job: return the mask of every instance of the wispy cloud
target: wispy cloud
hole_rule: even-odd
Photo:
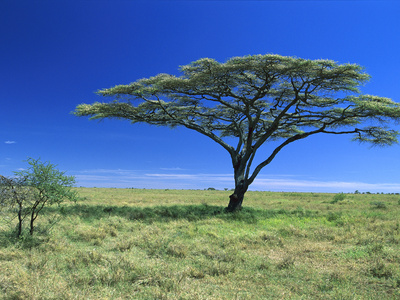
[[[163,173],[153,173],[140,170],[100,169],[86,170],[76,172],[70,172],[75,174],[78,184],[83,186],[112,187],[125,187],[150,188],[193,189],[204,189],[210,187],[221,189],[234,187],[233,178],[233,174],[212,174],[202,173],[192,174],[179,172]],[[351,181],[318,180],[310,178],[299,178],[299,176],[285,175],[274,175],[266,176],[264,175],[257,178],[250,187],[251,190],[278,191],[315,192],[354,192],[354,190],[376,192],[400,192],[400,183],[371,183]]]
[[[179,167],[173,167],[171,168],[160,168],[160,170],[167,171],[184,171],[186,170]]]
[[[179,174],[181,173],[175,174],[153,173],[146,173],[145,175],[148,179],[155,178],[159,180],[191,180],[199,182],[206,182],[219,183],[232,182],[233,180],[233,175],[231,174],[208,174],[204,173],[194,174]]]
[[[400,192],[400,183],[370,183],[351,181],[325,181],[311,180],[289,179],[265,178],[257,178],[252,185],[252,189],[267,190],[275,191],[279,190],[286,191],[311,192],[354,192],[355,190],[377,192]]]
[[[17,142],[15,141],[6,141],[3,143],[8,144],[14,144]]]
[[[200,189],[208,187],[214,187],[217,183],[221,184],[225,182],[232,182],[232,176],[227,174],[204,174],[160,173],[152,173],[141,170],[104,169],[90,169],[92,170],[71,171],[70,173],[76,177],[77,185],[79,186],[114,187],[128,187],[161,188],[192,189]]]
[[[87,170],[73,171],[68,172],[75,176],[78,186],[97,187],[130,187],[135,184],[135,182],[143,178],[143,175],[140,175],[140,171],[133,170],[117,169],[85,169]]]
[[[119,169],[83,169],[85,170],[76,171],[77,173],[88,174],[86,173],[95,174],[117,174],[121,175],[126,174],[130,174],[137,171],[133,170]]]

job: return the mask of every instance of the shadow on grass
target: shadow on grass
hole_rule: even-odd
[[[117,216],[125,218],[129,220],[135,220],[148,223],[159,222],[169,222],[174,220],[185,219],[189,221],[194,221],[213,218],[219,218],[219,219],[240,221],[248,223],[255,223],[259,220],[269,218],[273,218],[279,216],[286,215],[299,218],[308,217],[316,217],[319,211],[311,211],[300,208],[293,210],[265,210],[246,207],[239,211],[231,213],[224,212],[226,207],[205,205],[182,205],[162,206],[140,207],[92,205],[78,205],[63,207],[55,207],[47,208],[44,213],[48,213],[57,212],[64,216],[73,215],[77,215],[86,220],[105,218],[113,216]]]
[[[200,205],[184,205],[137,207],[96,205],[86,205],[76,204],[71,206],[58,206],[47,207],[42,210],[40,215],[51,217],[58,215],[62,217],[71,216],[79,216],[83,221],[90,222],[101,219],[106,219],[114,216],[123,218],[133,221],[139,221],[148,224],[156,222],[172,222],[170,221],[185,219],[189,221],[195,221],[211,219],[219,219],[227,221],[236,221],[250,224],[254,224],[261,220],[271,218],[278,218],[286,216],[299,219],[304,218],[311,218],[321,216],[318,211],[311,211],[300,208],[293,210],[287,210],[283,209],[275,210],[267,210],[245,207],[241,210],[236,212],[230,213],[225,212],[225,207],[217,206],[212,206],[204,204]],[[16,238],[14,230],[0,231],[0,248],[15,244],[22,248],[32,248],[42,243],[47,237],[46,233],[42,233],[39,225],[33,237],[29,236],[26,232],[22,238]]]

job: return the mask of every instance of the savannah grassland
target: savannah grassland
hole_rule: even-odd
[[[36,235],[32,238],[27,235],[17,241],[12,236],[15,224],[4,214],[0,216],[0,299],[400,299],[400,195],[347,194],[344,199],[332,194],[247,192],[243,211],[230,214],[222,212],[228,201],[229,191],[205,191],[78,188],[81,201],[47,208],[39,218]],[[50,220],[59,220],[51,227]]]

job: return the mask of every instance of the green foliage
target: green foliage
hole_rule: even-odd
[[[374,208],[379,209],[386,209],[387,207],[385,203],[381,201],[374,201],[370,203]]]
[[[338,203],[336,202],[343,201],[346,197],[347,196],[343,193],[338,193],[340,194],[336,194],[331,202],[333,204]]]
[[[76,200],[76,193],[71,189],[75,183],[75,178],[72,176],[65,176],[65,172],[59,171],[56,166],[48,162],[42,162],[38,159],[29,158],[27,161],[30,166],[26,169],[15,173],[17,177],[25,178],[25,185],[36,190],[36,197],[40,203],[38,204],[47,204],[49,205],[62,203],[63,199]]]
[[[47,162],[42,162],[38,159],[29,158],[27,161],[29,165],[28,168],[18,172],[14,172],[16,176],[15,178],[9,178],[1,177],[1,190],[0,195],[1,203],[8,209],[12,210],[17,207],[16,211],[18,216],[17,236],[20,237],[22,233],[22,229],[23,221],[27,218],[29,219],[30,235],[34,233],[34,224],[40,212],[46,207],[55,204],[61,204],[66,199],[76,201],[78,195],[71,189],[75,181],[74,176],[65,176],[65,172],[58,171],[54,165]]]

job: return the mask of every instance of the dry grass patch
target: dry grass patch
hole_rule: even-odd
[[[42,231],[32,239],[12,240],[12,228],[9,223],[0,221],[0,269],[0,299],[251,299],[377,299],[395,299],[399,297],[400,279],[399,267],[400,259],[399,226],[400,208],[399,199],[392,195],[346,195],[345,199],[333,204],[334,195],[326,194],[249,192],[243,211],[232,214],[222,213],[229,192],[215,191],[181,191],[117,189],[77,189],[85,199],[75,205],[68,204],[44,211],[43,225],[56,214],[63,217],[50,231]],[[383,201],[389,209],[385,210],[371,206],[370,201]]]

